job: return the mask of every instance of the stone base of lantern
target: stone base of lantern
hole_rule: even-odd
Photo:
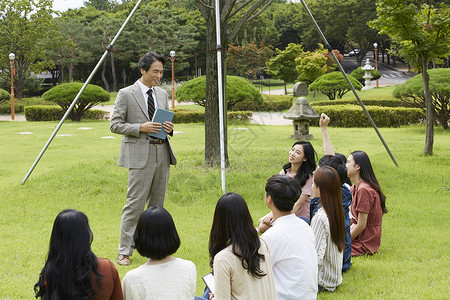
[[[314,136],[310,134],[302,135],[295,134],[291,135],[290,139],[295,140],[314,140]]]

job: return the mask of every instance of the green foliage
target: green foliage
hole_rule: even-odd
[[[0,43],[0,61],[1,65],[5,66],[9,65],[8,54],[12,52],[15,54],[15,63],[16,73],[15,80],[16,98],[22,98],[22,92],[24,80],[28,77],[31,71],[38,73],[44,69],[54,65],[52,61],[46,57],[46,50],[52,47],[56,47],[61,40],[61,36],[51,22],[52,18],[52,0],[31,0],[27,1],[15,0],[5,0],[0,2]]]
[[[205,112],[203,111],[194,110],[178,109],[174,109],[173,112],[175,113],[174,117],[173,122],[177,124],[186,123],[204,123],[205,119]],[[247,122],[251,120],[252,115],[252,111],[235,111],[231,112],[227,112],[228,121],[245,121]]]
[[[296,69],[295,62],[295,58],[299,56],[303,51],[303,47],[298,44],[290,43],[285,50],[276,49],[277,55],[270,60],[266,65],[268,69],[268,73],[275,78],[283,80],[286,83],[292,83],[298,75]]]
[[[53,105],[56,103],[51,101],[47,101],[41,98],[23,98],[21,99],[15,99],[15,104],[14,109],[15,107],[15,113],[23,113],[24,111],[24,107],[34,105]],[[8,102],[0,104],[0,114],[9,114],[11,113],[11,109],[10,102]]]
[[[26,121],[59,121],[63,117],[65,112],[60,106],[38,105],[32,106],[26,106],[24,110],[25,114]],[[82,119],[89,120],[104,120],[108,118],[108,112],[100,110],[89,110],[83,115]]]
[[[363,102],[365,106],[369,106],[392,107],[412,107],[412,105],[408,103],[406,103],[397,99],[362,99]],[[355,105],[359,105],[359,104],[358,100],[354,99],[348,99],[346,100],[337,100],[329,101],[331,100],[314,102],[314,106],[322,106],[343,105],[348,105],[346,104]]]
[[[380,33],[388,35],[394,42],[400,45],[398,49],[398,54],[418,69],[423,67],[424,63],[436,58],[445,57],[450,54],[450,4],[441,2],[434,5],[432,0],[430,5],[420,1],[402,0],[381,0],[377,2],[377,13],[378,17],[370,23],[372,27],[378,29]]]
[[[233,110],[234,106],[240,102],[245,101],[252,101],[258,103],[263,103],[263,98],[257,89],[252,85],[250,81],[244,78],[236,76],[227,76],[227,88],[226,95],[227,107],[229,110]],[[205,100],[206,76],[200,76],[184,83],[181,87],[176,90],[176,97],[179,102],[187,102],[192,101],[202,106],[205,106]]]
[[[358,67],[358,68],[354,70],[349,74],[351,75],[356,79],[363,85],[364,85],[365,80],[363,77],[365,73],[364,72],[361,68],[362,67]],[[372,79],[370,80],[376,80],[380,78],[381,76],[380,72],[374,69],[372,70],[371,71]]]
[[[74,121],[80,121],[84,114],[92,107],[102,102],[108,102],[110,98],[110,94],[100,87],[92,84],[88,84],[75,105],[69,116]],[[42,96],[45,100],[53,101],[62,107],[65,112],[68,109],[82,87],[83,83],[74,82],[70,83],[65,83],[57,86],[44,93]]]
[[[449,129],[450,94],[450,71],[449,67],[444,69],[431,69],[427,71],[430,77],[430,82],[429,86],[432,99],[433,111],[433,115],[439,122],[444,129]],[[401,85],[397,86],[393,93],[395,97],[400,99],[405,103],[421,109],[425,112],[426,108],[425,107],[424,88],[421,74],[418,74]]]
[[[9,101],[11,99],[11,95],[5,90],[0,88],[0,104],[1,104],[6,101]]]
[[[378,127],[397,127],[417,123],[421,123],[425,118],[423,111],[417,108],[395,107],[396,108],[390,107],[366,106],[369,113],[377,126]],[[371,127],[371,125],[361,106],[344,105],[326,106],[317,106],[312,103],[312,106],[319,114],[324,113],[328,115],[332,121],[330,122],[330,126],[339,127]],[[318,123],[313,121],[312,125],[316,125]]]
[[[329,99],[332,100],[336,99],[336,95],[340,100],[344,94],[351,90],[351,89],[348,83],[341,72],[336,71],[321,76],[314,81],[308,88],[312,91],[319,91],[328,96]],[[347,74],[352,84],[357,90],[361,90],[362,86],[353,76]]]
[[[324,74],[335,70],[337,66],[331,54],[326,50],[324,48],[322,44],[319,44],[319,48],[312,52],[309,51],[303,52],[295,59],[296,69],[299,74],[297,80],[310,84],[319,77]],[[336,57],[340,62],[343,58],[343,57],[338,50],[333,50]]]
[[[293,97],[286,95],[271,95],[263,94],[264,102],[260,104],[253,101],[244,101],[237,104],[234,108],[235,110],[246,111],[281,111],[289,109],[292,105],[292,101]]]

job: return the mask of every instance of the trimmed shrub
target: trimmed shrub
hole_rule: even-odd
[[[282,111],[291,108],[293,96],[283,95],[263,95],[264,102],[260,104],[253,101],[249,101],[245,100],[239,103],[234,106],[233,110],[244,111]]]
[[[86,88],[80,96],[72,111],[70,112],[69,117],[74,121],[80,121],[85,113],[94,106],[102,102],[108,102],[110,99],[110,94],[99,86],[88,84]],[[52,88],[43,94],[42,97],[46,100],[52,101],[61,106],[64,111],[68,109],[82,87],[84,83],[74,82],[69,83],[64,83]]]
[[[356,68],[358,69],[353,70],[350,74],[351,75],[363,85],[365,85],[365,80],[363,77],[365,73],[366,72],[362,70],[361,67]],[[376,80],[380,78],[381,78],[381,76],[380,72],[374,69],[372,70],[371,71],[372,79],[370,80]]]
[[[253,101],[257,103],[263,103],[263,98],[256,87],[252,85],[250,81],[244,78],[236,76],[227,76],[227,89],[226,96],[227,106],[229,110],[233,110],[236,104],[243,101]],[[201,76],[188,81],[176,90],[176,97],[179,102],[187,102],[192,101],[201,106],[205,106],[206,84],[206,76]]]
[[[37,105],[33,106],[26,106],[24,112],[25,110],[25,117],[27,121],[57,121],[61,120],[64,115],[65,111],[59,106],[43,105]],[[92,120],[101,120],[108,119],[109,113],[105,111],[99,110],[90,110],[84,114],[83,119]]]
[[[438,120],[441,125],[445,130],[449,128],[450,96],[450,68],[441,68],[439,69],[432,69],[428,70],[430,80],[429,85],[432,99],[433,113],[435,119]],[[426,111],[425,104],[423,84],[422,74],[418,74],[401,85],[398,86],[393,92],[394,97],[401,99],[405,103],[421,109],[425,112]]]
[[[380,100],[375,100],[371,99],[367,100],[362,99],[363,102],[365,106],[371,106],[392,107],[413,107],[409,104],[396,99]],[[359,103],[356,99],[353,99],[349,100],[343,100],[325,101],[321,101],[312,103],[311,106],[322,106],[343,105],[348,105],[346,104],[355,105],[359,105]]]
[[[204,123],[204,111],[198,111],[182,109],[174,109],[173,111],[175,114],[173,120],[174,123]],[[229,121],[250,121],[252,116],[252,112],[248,111],[235,111],[231,112],[227,112],[227,117]]]
[[[5,90],[4,89],[0,89],[0,104],[2,104],[2,103],[10,100],[11,99],[11,95]]]
[[[55,103],[51,101],[47,101],[41,98],[25,98],[21,99],[15,99],[15,113],[23,113],[24,111],[24,107],[32,105],[55,105]],[[8,102],[0,104],[0,114],[10,114],[11,112],[11,108],[9,100]]]
[[[335,71],[321,76],[312,82],[309,88],[312,92],[313,90],[319,91],[328,96],[329,100],[335,100],[337,96],[340,100],[344,94],[351,90],[350,86],[346,80],[341,72]],[[362,84],[356,80],[352,75],[348,75],[349,79],[352,84],[357,90],[361,90]]]
[[[366,107],[378,128],[379,127],[397,127],[414,123],[421,123],[425,118],[425,114],[420,109],[416,108],[397,107],[395,108],[372,106],[368,106]],[[371,127],[371,125],[361,106],[345,105],[336,105],[334,106],[319,106],[314,108],[319,114],[324,113],[328,115],[332,121],[331,121],[329,126],[340,127]],[[310,123],[313,126],[318,126],[318,122],[316,121]]]

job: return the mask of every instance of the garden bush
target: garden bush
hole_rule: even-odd
[[[421,122],[425,119],[425,115],[423,111],[417,108],[396,107],[396,108],[389,107],[369,106],[365,106],[378,128],[379,127],[397,127]],[[318,106],[313,108],[320,114],[324,113],[328,115],[332,121],[330,122],[330,126],[339,127],[370,127],[371,125],[361,106],[345,105],[337,105],[335,106]],[[318,126],[317,121],[309,123],[313,126]]]
[[[0,88],[0,104],[2,104],[2,103],[10,100],[11,99],[11,95],[5,90]]]
[[[363,77],[365,73],[361,68],[362,67],[358,67],[358,68],[354,70],[349,74],[352,76],[357,80],[363,85],[365,85],[365,80]],[[380,72],[374,69],[372,70],[371,71],[372,79],[370,80],[376,80],[380,78],[381,78],[381,76]]]
[[[413,106],[409,104],[401,101],[397,99],[392,99],[380,100],[370,99],[366,100],[362,99],[363,102],[365,106],[371,106],[392,107],[411,107]],[[341,105],[348,105],[346,104],[355,105],[359,105],[359,102],[355,99],[351,99],[347,100],[343,100],[325,101],[319,101],[312,104],[310,104],[314,107],[315,106],[320,106]]]
[[[335,100],[337,96],[340,100],[344,94],[351,90],[351,89],[348,83],[341,72],[336,71],[334,72],[328,73],[321,76],[312,82],[308,88],[312,91],[319,91],[326,95],[331,100]],[[361,90],[362,84],[358,81],[352,76],[348,75],[349,79],[352,84],[357,90]]]
[[[108,102],[110,99],[110,94],[99,86],[88,84],[86,88],[80,96],[72,111],[69,114],[70,119],[74,121],[80,121],[84,114],[94,106],[102,102]],[[46,100],[53,101],[59,105],[65,112],[69,108],[76,96],[83,86],[83,83],[75,82],[65,83],[57,86],[44,93],[42,97]]]
[[[439,122],[444,129],[449,129],[450,94],[450,68],[441,68],[439,69],[430,69],[428,72],[430,79],[429,85],[432,98],[433,114],[434,118],[439,121]],[[400,99],[405,103],[421,109],[425,112],[426,111],[425,104],[423,84],[422,75],[418,74],[401,85],[396,88],[393,93],[395,97]]]
[[[203,111],[194,110],[178,109],[174,109],[173,111],[175,114],[173,120],[174,123],[203,123],[205,118]],[[231,112],[227,112],[227,116],[229,121],[250,121],[252,116],[252,112],[248,111],[235,111]]]
[[[43,105],[37,105],[33,106],[25,106],[25,117],[27,121],[57,121],[61,120],[64,115],[65,111],[59,106]],[[83,119],[90,120],[101,120],[108,119],[109,113],[105,111],[99,110],[89,110],[83,115]]]
[[[15,113],[23,113],[24,111],[24,107],[32,105],[55,105],[56,103],[51,101],[47,101],[41,98],[25,98],[21,99],[14,99],[15,105],[14,107]],[[9,100],[8,102],[0,104],[0,114],[10,114],[11,112],[11,106]]]
[[[256,103],[255,101],[245,100],[237,104],[233,108],[233,110],[242,111],[281,111],[289,109],[292,105],[292,101],[293,97],[286,95],[263,95],[264,103]]]
[[[226,96],[227,106],[229,110],[233,110],[236,104],[243,101],[253,101],[257,103],[263,103],[263,98],[257,88],[252,85],[250,81],[244,78],[236,76],[227,76],[227,89]],[[200,76],[184,83],[181,87],[176,90],[176,97],[179,102],[187,102],[192,101],[201,106],[205,106],[205,102],[206,76]]]

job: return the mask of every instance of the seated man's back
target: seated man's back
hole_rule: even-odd
[[[318,286],[318,271],[317,256],[315,248],[315,239],[314,234],[310,226],[304,221],[298,218],[293,213],[276,219],[272,227],[261,236],[263,240],[267,242],[269,248],[278,300],[303,299],[316,299]]]

